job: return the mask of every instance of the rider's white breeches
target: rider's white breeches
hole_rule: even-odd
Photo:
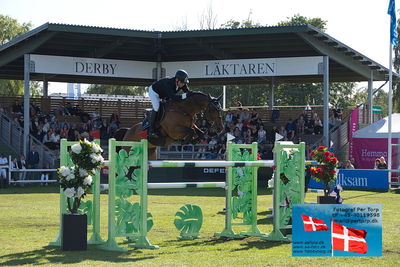
[[[153,110],[158,111],[160,106],[160,98],[158,94],[152,89],[152,86],[149,86],[148,89],[149,96],[152,104]]]

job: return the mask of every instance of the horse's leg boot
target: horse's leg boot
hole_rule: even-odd
[[[152,110],[149,117],[149,122],[150,126],[149,127],[149,131],[148,136],[152,138],[158,138],[158,136],[154,131],[154,126],[156,115],[156,111]]]

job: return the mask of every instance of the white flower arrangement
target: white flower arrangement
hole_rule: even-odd
[[[78,207],[79,209],[81,199],[85,196],[93,183],[93,176],[97,170],[101,168],[104,161],[103,157],[101,155],[102,149],[96,144],[85,139],[71,146],[70,156],[74,166],[70,167],[62,166],[58,169],[58,178],[61,188],[62,187],[67,198],[68,208],[71,213],[77,213]]]
[[[268,188],[274,188],[274,172],[272,175],[272,178],[268,180]]]

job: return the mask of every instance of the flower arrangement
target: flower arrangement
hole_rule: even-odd
[[[317,161],[321,165],[318,167],[310,167],[311,174],[315,180],[324,183],[324,195],[328,197],[329,185],[330,183],[336,180],[336,174],[337,174],[336,170],[338,166],[338,161],[334,153],[329,152],[327,148],[323,146],[319,146],[319,147],[311,152],[310,155],[312,159]]]
[[[59,183],[67,198],[68,209],[72,214],[76,214],[80,205],[81,200],[86,194],[90,188],[93,182],[93,178],[92,177],[97,170],[101,168],[104,161],[103,157],[101,156],[102,150],[99,145],[98,145],[85,139],[71,146],[70,156],[74,166],[71,167],[61,166],[57,172]]]

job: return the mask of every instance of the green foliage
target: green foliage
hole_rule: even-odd
[[[321,30],[325,31],[326,29],[327,21],[323,20],[320,18],[308,18],[299,14],[296,14],[292,17],[287,17],[287,19],[286,21],[282,21],[278,23],[278,26],[299,25],[300,24],[309,24]]]
[[[119,95],[127,95],[140,96],[144,96],[146,92],[147,92],[145,87],[141,86],[130,86],[110,85],[102,85],[92,84],[94,85],[90,85],[87,89],[87,93],[90,94],[98,94]]]
[[[21,24],[16,20],[8,16],[0,15],[0,46],[10,41],[16,37],[25,33],[29,31],[32,27],[32,23],[23,23]],[[23,95],[24,93],[23,85],[23,81],[13,80],[0,80],[0,95],[12,96]],[[39,82],[30,81],[30,88],[31,96],[37,96],[41,95],[41,86]]]

